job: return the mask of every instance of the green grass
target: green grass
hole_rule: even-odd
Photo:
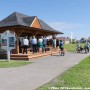
[[[76,44],[65,44],[64,48],[68,51],[71,52],[75,52],[76,50]],[[80,44],[82,45],[83,48],[84,46],[84,44]]]
[[[71,52],[75,52],[76,48],[76,44],[65,44],[65,47],[64,47],[67,51]]]
[[[21,61],[9,61],[11,62],[5,61],[0,61],[0,68],[4,68],[13,67],[17,67],[29,64],[31,64],[31,62]]]
[[[52,87],[56,87],[60,89],[58,90],[61,90],[60,87],[72,87],[70,88],[75,87],[82,87],[83,89],[81,90],[86,90],[83,88],[88,87],[90,88],[90,57],[88,57],[84,59],[80,64],[76,65],[63,73],[64,74],[60,75],[54,79],[50,82],[44,85],[37,89],[38,90],[52,90],[48,88]],[[65,90],[67,89],[62,89]],[[75,90],[74,88],[73,90]],[[76,90],[78,90],[77,88]],[[90,90],[89,88],[88,90]]]

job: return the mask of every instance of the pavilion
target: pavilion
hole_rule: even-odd
[[[16,42],[17,40],[15,52],[17,54],[19,54],[19,42],[18,38],[20,37],[29,36],[41,36],[46,35],[46,36],[59,34],[63,34],[63,33],[54,29],[47,24],[42,20],[40,19],[36,16],[28,16],[21,13],[15,12],[13,13],[1,21],[0,22],[0,33],[2,33],[7,30],[11,30],[11,31],[15,32],[16,38]]]

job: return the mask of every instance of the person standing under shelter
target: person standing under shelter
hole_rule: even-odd
[[[56,46],[58,50],[59,48],[59,40],[57,39],[56,42]]]
[[[55,50],[56,48],[56,38],[54,36],[53,41],[53,46]]]
[[[36,40],[35,36],[33,36],[32,42],[33,54],[36,53],[37,53],[37,38]]]
[[[42,53],[43,44],[43,40],[41,36],[40,37],[38,40],[38,41],[39,53]]]
[[[47,40],[45,36],[44,35],[43,42],[43,52],[47,52],[46,51]]]
[[[29,44],[29,40],[27,39],[27,35],[23,40],[23,47],[24,45],[23,55],[26,51],[26,55],[27,53]]]

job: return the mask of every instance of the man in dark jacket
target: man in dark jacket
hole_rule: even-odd
[[[60,42],[59,47],[61,51],[61,56],[64,56],[65,52],[64,54],[64,43],[61,39]]]

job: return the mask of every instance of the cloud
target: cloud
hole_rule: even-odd
[[[48,24],[53,28],[59,30],[70,29],[79,28],[83,26],[84,25],[74,23],[64,22],[49,22]]]

